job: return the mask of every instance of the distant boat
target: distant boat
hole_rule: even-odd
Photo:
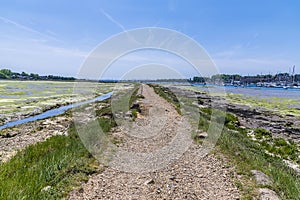
[[[290,88],[294,89],[299,89],[300,87],[295,85]]]

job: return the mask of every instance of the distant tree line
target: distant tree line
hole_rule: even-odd
[[[31,73],[29,74],[25,72],[20,73],[14,72],[8,69],[0,69],[0,79],[17,80],[63,80],[70,81],[77,80],[73,77],[69,77],[57,76],[51,75],[41,76],[38,74]]]
[[[273,75],[267,74],[269,75],[263,75],[247,76],[243,76],[236,74],[231,75],[227,74],[220,74],[214,75],[210,77],[193,77],[190,81],[190,82],[197,83],[225,83],[242,82],[240,83],[246,84],[262,82],[290,82],[288,83],[295,82],[300,82],[300,74],[292,75],[288,73],[278,73],[280,74]]]

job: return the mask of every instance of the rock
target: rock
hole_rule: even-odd
[[[203,139],[209,136],[208,135],[206,132],[202,132],[201,130],[197,130],[196,134],[197,132],[197,137],[201,139]]]
[[[132,116],[132,115],[131,111],[127,111],[125,114],[125,118],[131,118]]]
[[[160,194],[162,192],[162,188],[158,187],[156,191],[157,194]]]
[[[291,162],[292,161],[287,160],[283,160],[286,164],[286,165],[292,169],[299,175],[300,175],[300,171],[299,164]]]
[[[173,181],[175,180],[175,176],[171,176],[169,179]]]
[[[51,188],[51,186],[47,186],[43,188],[42,187],[41,191],[49,191]]]
[[[278,196],[274,191],[267,188],[259,188],[259,194],[260,200],[280,200],[279,196]]]
[[[236,156],[240,156],[240,152],[236,152],[234,153]]]
[[[263,173],[263,172],[256,170],[251,170],[250,172],[252,173],[254,177],[257,184],[262,185],[271,185],[273,182],[270,177]]]
[[[83,193],[84,191],[83,187],[82,189],[81,187],[78,191],[79,193]]]
[[[152,179],[148,179],[148,180],[144,182],[144,185],[154,184],[154,180]]]
[[[4,135],[1,136],[4,138],[9,138],[14,137],[19,133],[13,132],[9,132]]]
[[[294,117],[294,115],[292,114],[286,114],[287,117]]]

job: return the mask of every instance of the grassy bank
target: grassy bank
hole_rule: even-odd
[[[217,143],[216,150],[217,154],[219,153],[223,155],[235,165],[238,174],[242,175],[242,180],[236,180],[236,183],[243,193],[243,199],[253,199],[253,196],[257,195],[256,190],[259,186],[252,181],[253,177],[250,172],[250,170],[259,170],[271,177],[275,182],[267,187],[271,188],[284,199],[300,199],[300,181],[296,174],[292,169],[288,168],[284,162],[278,157],[266,153],[266,147],[259,142],[251,140],[247,134],[251,129],[241,128],[238,125],[238,119],[233,115],[229,113],[222,113],[226,116],[224,129]],[[207,131],[209,124],[211,109],[209,108],[200,109],[201,116],[200,114],[199,128],[205,131]],[[260,129],[256,130],[258,136],[270,138],[270,134],[266,133],[267,132]],[[290,156],[294,156],[294,152],[290,152]],[[281,141],[280,145],[284,144]],[[285,154],[289,154],[287,151]]]
[[[74,125],[71,125],[68,131],[68,136],[60,135],[51,137],[45,141],[34,144],[19,152],[12,159],[5,163],[1,163],[0,168],[0,199],[56,199],[65,197],[74,187],[78,186],[84,181],[88,181],[88,175],[98,172],[104,169],[86,149],[77,133]],[[99,117],[96,121],[101,127],[105,134],[108,134],[111,128],[116,125],[110,114],[106,108],[106,113],[102,113],[101,111],[97,111]]]
[[[1,164],[0,183],[0,199],[53,199],[60,198],[66,195],[73,185],[85,180],[87,175],[98,171],[96,162],[89,154],[77,136],[74,129],[71,128],[69,132],[70,136],[56,136],[52,137],[46,141],[30,146],[23,151],[19,153],[9,161],[7,163]],[[42,190],[47,187],[50,189],[45,191]]]

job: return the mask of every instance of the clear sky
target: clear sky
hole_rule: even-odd
[[[72,1],[54,0],[50,1],[30,0],[2,0],[0,8],[0,68],[8,68],[19,72],[23,71],[44,74],[75,76],[84,60],[97,45],[111,36],[125,30],[144,27],[160,27],[172,29],[182,32],[195,40],[206,49],[221,73],[229,73],[252,74],[286,72],[296,64],[296,72],[300,73],[300,1],[294,0],[204,0],[108,0]],[[133,56],[145,56],[144,52]],[[186,75],[193,76],[192,71]],[[167,54],[161,54],[161,58]]]

